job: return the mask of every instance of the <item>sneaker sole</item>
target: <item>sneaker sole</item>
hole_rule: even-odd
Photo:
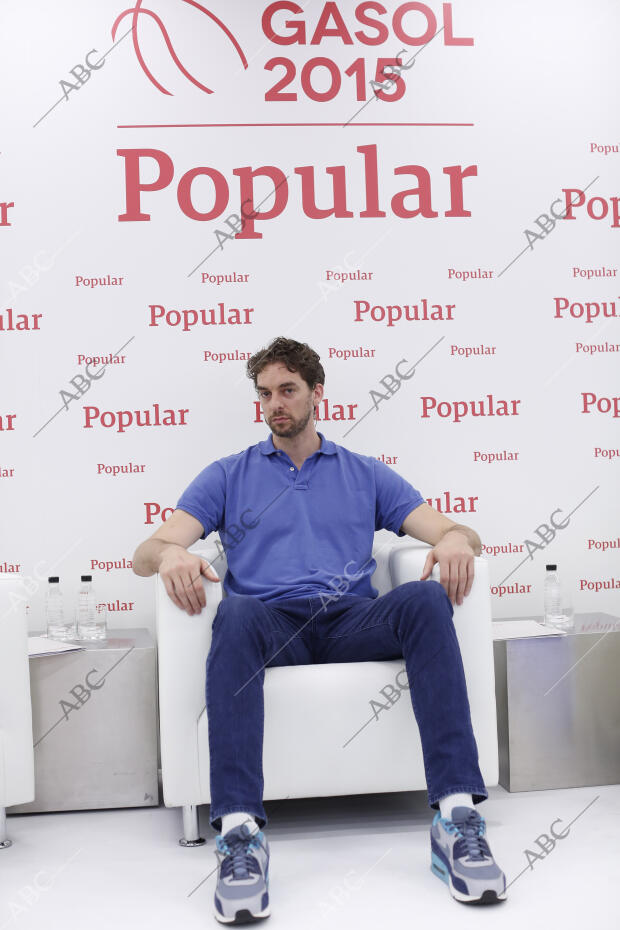
[[[262,911],[256,914],[252,914],[248,909],[242,909],[237,911],[234,917],[225,917],[222,915],[215,909],[214,914],[217,920],[222,923],[231,924],[238,924],[251,923],[270,916],[270,905]]]
[[[431,861],[431,871],[439,878],[448,885],[452,896],[458,901],[463,903],[480,904],[493,904],[507,899],[505,891],[499,894],[494,890],[490,889],[486,889],[480,897],[467,895],[455,889],[452,883],[451,875],[441,860],[432,852]]]

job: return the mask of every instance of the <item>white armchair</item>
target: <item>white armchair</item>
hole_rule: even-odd
[[[426,783],[420,738],[409,695],[374,720],[370,700],[384,701],[381,689],[395,682],[398,672],[405,667],[404,659],[265,668],[264,688],[265,714],[263,756],[264,800],[423,790]],[[183,807],[184,845],[199,845],[205,841],[199,836],[198,805],[210,803],[208,726],[205,702],[205,665],[211,642],[212,622],[224,592],[221,584],[203,579],[208,606],[192,617],[173,604],[157,574],[156,607],[159,676],[159,714],[163,792],[165,807]],[[498,753],[490,592],[487,560],[475,558],[475,578],[470,595],[454,611],[454,623],[461,650],[481,772],[486,786],[498,784]],[[376,536],[372,554],[378,563],[371,581],[381,597],[395,586],[420,577],[429,546],[397,540],[379,545]],[[219,555],[215,546],[189,550],[211,562]],[[226,569],[226,557],[222,555],[213,566],[222,580]],[[431,576],[438,581],[438,565]]]
[[[0,849],[10,846],[6,828],[6,807],[33,801],[35,797],[34,760],[27,623],[23,607],[24,588],[20,576],[0,574]]]

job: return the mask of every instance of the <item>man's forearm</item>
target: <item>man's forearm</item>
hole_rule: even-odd
[[[147,577],[151,576],[159,571],[159,566],[164,550],[170,546],[175,546],[178,544],[158,539],[149,539],[144,542],[136,549],[133,559],[133,572],[138,575],[143,577]]]
[[[473,550],[476,556],[480,556],[481,552],[481,541],[476,531],[471,528],[464,525],[456,524],[445,532],[444,537],[447,533],[454,532],[460,532],[466,537],[469,544]]]

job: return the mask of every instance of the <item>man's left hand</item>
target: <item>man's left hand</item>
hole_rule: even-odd
[[[439,562],[440,570],[440,581],[453,605],[461,605],[464,599],[470,592],[474,577],[474,552],[465,535],[456,531],[448,531],[428,554],[420,580],[426,580],[431,574],[435,562]]]

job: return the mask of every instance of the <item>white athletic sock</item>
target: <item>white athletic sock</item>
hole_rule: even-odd
[[[442,818],[450,819],[453,807],[464,806],[474,808],[473,798],[471,794],[459,793],[455,793],[440,799],[439,803],[440,807],[440,813]]]
[[[245,812],[233,812],[222,816],[222,826],[221,833],[223,837],[233,828],[245,823],[252,834],[259,832],[259,827],[252,815]]]

